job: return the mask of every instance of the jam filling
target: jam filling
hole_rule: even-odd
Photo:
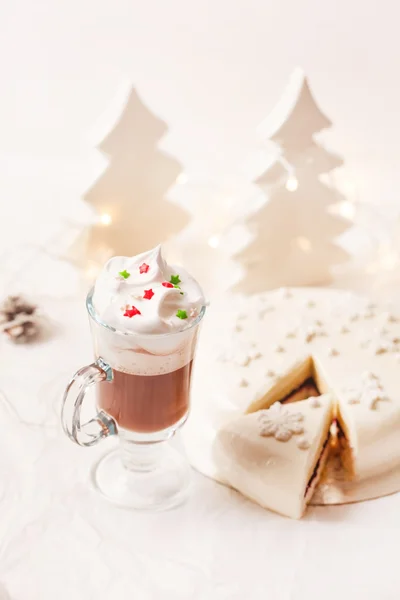
[[[314,470],[308,482],[304,495],[305,496],[307,495],[308,491],[312,484],[314,480],[317,476],[318,472],[324,452],[329,442],[330,438],[330,434],[329,434],[324,443],[318,460],[314,468]]]
[[[281,404],[290,403],[301,401],[306,399],[310,397],[317,397],[321,395],[317,387],[315,380],[311,377],[307,379],[295,389],[293,390],[281,400],[280,399]]]

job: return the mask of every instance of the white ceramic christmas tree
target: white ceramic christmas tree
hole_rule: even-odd
[[[166,194],[175,183],[178,176],[181,172],[181,166],[176,160],[157,148],[157,144],[167,131],[166,124],[150,112],[141,100],[134,88],[130,87],[125,99],[125,104],[117,122],[97,148],[110,160],[108,166],[84,196],[84,200],[95,209],[98,216],[97,222],[88,230],[87,251],[88,258],[102,262],[106,256],[113,254],[124,255],[133,255],[153,247],[181,230],[188,221],[188,216],[183,209],[166,200]]]
[[[327,283],[331,278],[331,267],[347,260],[348,254],[335,242],[335,238],[350,227],[350,222],[342,217],[329,212],[329,208],[345,199],[334,189],[321,180],[321,175],[326,175],[344,163],[340,157],[329,152],[315,141],[314,134],[331,126],[330,120],[320,111],[313,98],[306,78],[302,70],[298,69],[293,74],[288,87],[281,100],[269,117],[260,127],[262,138],[274,142],[278,150],[263,173],[255,182],[264,192],[268,200],[256,214],[250,217],[248,224],[254,237],[252,242],[236,256],[244,268],[245,276],[236,289],[245,293],[249,293],[286,285],[315,285]]]

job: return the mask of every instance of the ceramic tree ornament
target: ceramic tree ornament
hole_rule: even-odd
[[[259,128],[264,141],[269,140],[276,144],[278,150],[255,182],[263,191],[267,198],[261,209],[249,218],[248,223],[254,235],[254,240],[236,256],[245,271],[244,279],[235,287],[239,291],[250,293],[287,285],[303,285],[322,284],[330,281],[332,267],[348,260],[348,254],[336,243],[336,238],[350,227],[350,222],[339,215],[330,213],[330,207],[344,199],[339,193],[321,181],[321,175],[327,174],[344,163],[342,159],[315,142],[314,135],[332,125],[330,121],[318,107],[311,93],[307,79],[302,70],[297,69],[292,75],[289,85],[281,100],[268,118]]]
[[[114,120],[113,126],[98,146],[98,150],[108,159],[108,166],[84,196],[84,201],[94,208],[97,215],[97,222],[88,230],[86,251],[89,259],[103,261],[106,255],[132,255],[154,246],[180,231],[188,223],[188,216],[182,208],[167,200],[166,196],[182,171],[181,165],[173,158],[158,148],[158,144],[168,130],[164,122],[151,113],[139,96],[135,88],[131,86],[125,88],[125,96],[118,106],[120,113]]]

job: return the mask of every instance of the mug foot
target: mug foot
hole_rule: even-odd
[[[185,458],[174,448],[167,443],[157,444],[134,444],[135,448],[130,448],[128,453],[121,448],[108,453],[102,457],[93,470],[92,478],[95,488],[109,501],[119,506],[133,509],[155,511],[170,509],[184,502],[188,496],[190,485],[190,468]]]

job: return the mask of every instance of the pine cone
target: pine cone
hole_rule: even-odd
[[[9,296],[0,307],[0,330],[4,332],[11,340],[17,343],[25,343],[33,339],[39,332],[39,318],[37,312],[37,307],[22,297],[18,296]]]

